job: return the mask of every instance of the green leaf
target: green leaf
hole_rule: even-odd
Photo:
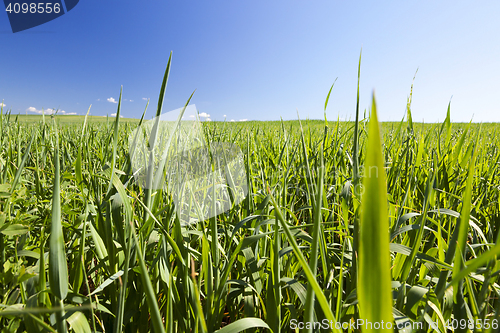
[[[135,229],[131,222],[132,230],[132,234],[136,244],[136,249],[138,253],[138,257],[141,271],[141,280],[143,285],[151,319],[154,330],[155,333],[165,333],[165,329],[163,325],[162,318],[159,309],[157,301],[155,292],[153,288],[142,252],[141,247],[136,234]]]
[[[26,150],[20,165],[18,167],[11,189],[11,195],[14,191],[16,187],[21,175],[22,171],[27,160],[31,149],[31,147],[35,137],[37,136],[35,131],[35,133],[32,133],[31,139]]]
[[[365,173],[363,182],[364,190],[361,207],[359,254],[358,296],[360,313],[360,317],[368,322],[392,322],[392,303],[389,244],[389,223],[387,211],[387,199],[384,163],[381,146],[381,141],[375,101],[373,96],[372,105],[372,112],[369,127],[368,145],[366,151]],[[382,329],[369,329],[365,332],[378,332]]]
[[[326,98],[325,103],[324,110],[326,111],[327,106],[329,101],[330,95],[334,86],[335,83],[337,79],[336,78],[330,89]]]
[[[123,85],[120,90],[120,93],[118,103],[117,112],[115,118],[114,126],[113,139],[113,148],[111,166],[111,178],[108,187],[107,192],[108,194],[111,190],[113,181],[113,176],[115,173],[115,168],[116,158],[118,139],[118,132],[120,116],[121,106],[122,97]]]
[[[248,329],[260,327],[269,329],[272,333],[272,331],[266,323],[262,320],[258,318],[248,317],[250,318],[243,318],[236,321],[228,325],[221,329],[214,332],[215,333],[237,333]]]
[[[8,236],[16,236],[25,234],[29,231],[29,227],[24,225],[18,224],[11,224],[13,225],[9,225],[1,230],[0,232],[5,235]]]
[[[90,333],[92,332],[88,323],[87,319],[83,313],[81,312],[74,312],[67,320],[70,325],[71,329],[73,329],[75,333]]]
[[[87,296],[91,296],[102,291],[108,286],[118,279],[118,278],[122,276],[124,272],[125,271],[121,270],[119,271],[108,278],[91,293]]]
[[[320,236],[322,216],[321,214],[324,176],[323,151],[323,147],[320,147],[320,164],[317,175],[318,181],[317,181],[315,205],[316,205],[313,216],[313,230],[311,250],[309,266],[312,272],[317,272],[318,250],[318,246],[321,241]],[[307,294],[304,319],[305,322],[314,322],[314,302],[315,300],[314,291],[311,284],[309,284],[307,290]],[[306,328],[306,332],[312,332],[312,328]]]
[[[63,234],[61,216],[60,187],[60,169],[59,152],[57,132],[57,126],[56,129],[56,138],[54,158],[54,167],[55,165],[53,192],[52,206],[51,229],[49,248],[49,279],[51,291],[58,299],[63,300],[66,298],[68,291],[68,274],[66,258],[65,245]]]

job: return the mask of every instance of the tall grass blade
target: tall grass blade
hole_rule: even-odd
[[[312,272],[317,272],[318,248],[321,241],[320,234],[322,219],[322,214],[321,214],[323,190],[324,174],[323,151],[323,147],[320,147],[320,164],[317,177],[318,177],[318,181],[316,189],[316,198],[315,202],[316,206],[314,210],[313,223],[313,228],[311,249],[309,266]],[[307,322],[314,322],[314,307],[315,297],[313,288],[311,284],[309,284],[307,290],[307,295],[306,299],[304,321]],[[312,332],[312,328],[308,328],[305,332]]]
[[[355,191],[359,188],[359,177],[360,179],[359,170],[359,151],[359,96],[360,74],[361,63],[362,49],[360,53],[358,65],[357,90],[356,110],[356,114],[354,128],[353,157],[352,155],[352,181],[353,187]],[[357,278],[358,263],[359,235],[359,219],[355,212],[354,218],[353,239],[353,249],[352,264],[350,269],[351,277],[349,288],[349,292],[356,288]]]
[[[386,181],[380,134],[375,100],[373,96],[367,151],[366,154],[365,172],[363,184],[364,190],[361,207],[359,255],[358,298],[361,319],[373,323],[392,322],[392,301],[390,267],[390,261],[387,206],[387,198]],[[363,332],[378,332],[383,330],[372,328]]]
[[[54,120],[54,126],[56,134],[54,152],[54,175],[53,192],[52,205],[51,228],[49,254],[49,279],[51,291],[60,301],[61,309],[63,309],[63,300],[65,300],[68,293],[68,274],[64,239],[62,225],[60,190],[60,171],[59,148],[59,141],[57,127]],[[67,332],[66,321],[62,319],[64,313],[58,312],[58,333]]]
[[[141,280],[145,290],[145,294],[146,300],[148,305],[152,323],[153,328],[155,333],[165,333],[165,328],[164,328],[156,297],[156,295],[151,282],[146,264],[144,260],[143,253],[132,222],[130,224],[132,228],[131,232],[136,244],[137,256],[139,260],[139,265],[141,272]]]

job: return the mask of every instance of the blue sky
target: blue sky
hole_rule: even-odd
[[[117,100],[123,84],[123,116],[140,118],[149,97],[148,119],[153,116],[163,75],[170,51],[174,52],[164,111],[180,108],[196,88],[192,102],[213,120],[262,120],[297,119],[297,110],[302,118],[322,119],[325,98],[332,83],[338,78],[331,95],[326,117],[332,120],[355,118],[357,64],[361,46],[363,50],[361,72],[361,109],[369,108],[373,90],[378,103],[379,117],[383,120],[400,120],[403,116],[413,77],[418,67],[414,85],[412,112],[415,121],[435,122],[444,120],[448,103],[452,95],[451,112],[453,121],[500,121],[500,108],[497,98],[500,85],[500,1],[400,1],[210,0],[147,0],[82,0],[73,10],[55,20],[31,29],[12,34],[6,12],[0,13],[0,98],[13,113],[24,113],[28,110],[60,109],[70,113],[85,114],[90,104],[92,115],[115,114],[117,104],[107,100]]]

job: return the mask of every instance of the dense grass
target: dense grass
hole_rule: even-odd
[[[10,118],[12,122],[27,123],[38,123],[43,121],[43,116],[48,120],[52,119],[50,115],[44,115],[46,116],[29,114],[30,115],[20,114],[11,114]],[[57,123],[71,125],[69,124],[77,125],[81,126],[83,123],[86,117],[81,115],[55,115],[54,117]],[[86,120],[90,123],[108,123],[114,121],[115,117],[105,116],[93,116],[89,115]],[[128,123],[137,124],[139,121],[139,119],[131,118],[121,118],[120,121],[122,123]]]
[[[448,119],[442,124],[413,124],[409,105],[407,121],[380,125],[375,118],[350,122],[299,121],[287,122],[204,123],[208,140],[238,143],[244,153],[250,187],[248,198],[230,211],[190,227],[183,227],[175,215],[171,197],[163,191],[146,192],[134,182],[128,152],[128,135],[138,124],[118,118],[103,122],[83,121],[64,123],[70,116],[26,122],[14,116],[0,116],[0,289],[0,326],[3,332],[92,332],[235,332],[292,331],[291,320],[351,323],[357,319],[392,320],[396,323],[421,323],[421,331],[433,331],[429,323],[436,322],[441,333],[449,320],[489,320],[490,326],[500,315],[498,276],[500,269],[497,259],[500,218],[498,163],[500,157],[498,124],[451,124]]]

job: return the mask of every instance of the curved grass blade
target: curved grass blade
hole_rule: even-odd
[[[325,103],[324,110],[326,113],[326,109],[329,101],[330,95],[334,86],[335,82],[336,82],[337,78],[336,78],[329,91],[326,98]]]
[[[266,323],[262,320],[258,318],[254,318],[251,317],[247,318],[243,318],[236,321],[228,325],[221,329],[214,332],[215,333],[236,333],[244,331],[248,329],[260,327],[269,329],[272,333],[273,332]]]
[[[86,316],[81,312],[74,312],[67,320],[70,324],[71,329],[73,329],[75,333],[91,333],[91,329],[88,323]]]

